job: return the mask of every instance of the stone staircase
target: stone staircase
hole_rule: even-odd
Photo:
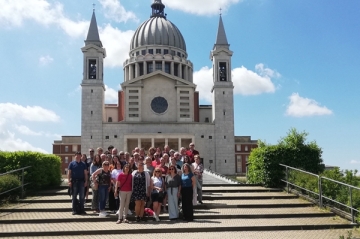
[[[121,234],[127,234],[125,238],[149,238],[157,236],[171,236],[171,238],[283,238],[338,238],[343,235],[346,237],[351,230],[354,235],[358,235],[349,221],[337,217],[334,213],[317,208],[311,203],[291,194],[287,194],[279,189],[270,189],[255,185],[229,184],[208,174],[205,178],[203,189],[204,195],[203,200],[204,204],[195,206],[195,221],[188,223],[181,221],[168,221],[168,214],[162,214],[158,223],[149,218],[147,222],[139,223],[134,222],[134,217],[129,218],[133,223],[116,225],[116,216],[112,214],[108,217],[102,218],[92,212],[91,208],[86,208],[88,215],[71,215],[71,201],[67,193],[67,187],[62,187],[58,189],[38,192],[37,196],[29,197],[16,204],[0,208],[0,238],[8,238],[25,237],[62,238],[107,238]]]

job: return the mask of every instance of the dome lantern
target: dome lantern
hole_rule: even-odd
[[[162,17],[166,19],[166,14],[164,12],[165,6],[162,2],[161,0],[154,0],[154,2],[151,6],[152,10],[152,14],[151,17]]]

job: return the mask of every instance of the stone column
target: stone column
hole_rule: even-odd
[[[132,80],[133,78],[132,74],[133,72],[133,65],[131,64],[130,63],[128,71],[129,77],[128,75],[128,80]]]
[[[162,64],[162,71],[165,72],[165,61],[163,59]]]
[[[141,148],[141,138],[138,138],[138,147]]]
[[[180,62],[178,66],[179,67],[178,72],[179,74],[179,78],[182,78],[183,73],[182,70],[182,65]]]
[[[178,141],[178,151],[180,154],[180,148],[182,147],[181,144],[181,138],[179,138]]]
[[[171,67],[170,74],[173,75],[174,75],[174,62],[171,62]]]
[[[151,138],[151,147],[154,147],[155,143],[154,141],[156,140],[153,138]]]
[[[139,64],[137,61],[135,64],[135,77],[136,79],[139,75]]]
[[[128,81],[128,74],[129,70],[128,72],[128,66],[125,66],[125,70],[124,73],[125,73],[124,77],[125,81]]]
[[[168,138],[165,138],[165,145],[168,145]]]

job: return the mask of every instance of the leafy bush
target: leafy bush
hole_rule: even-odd
[[[21,183],[18,177],[15,175],[7,174],[9,175],[0,176],[0,194],[7,191],[20,186],[22,184]],[[20,195],[21,193],[21,189],[19,188],[17,189],[16,189],[7,193],[0,195],[0,201],[4,199],[6,200],[13,201],[17,199]]]
[[[321,157],[322,151],[315,142],[306,143],[307,132],[299,133],[295,129],[291,129],[286,137],[280,140],[278,145],[268,145],[260,141],[259,143],[259,147],[252,150],[249,158],[248,177],[249,183],[260,183],[267,187],[279,187],[284,186],[280,179],[284,179],[285,173],[284,175],[285,168],[278,164],[283,164],[317,174],[323,172],[324,168]]]
[[[58,156],[49,154],[45,154],[36,152],[25,152],[21,151],[13,152],[4,152],[0,151],[0,173],[2,173],[13,170],[28,166],[32,167],[25,170],[25,176],[24,183],[30,182],[31,184],[26,187],[29,189],[40,189],[57,186],[61,185],[61,160]],[[15,174],[19,177],[21,176],[21,171],[19,171]]]

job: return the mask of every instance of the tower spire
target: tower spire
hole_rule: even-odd
[[[215,45],[229,45],[227,39],[224,26],[223,24],[222,17],[221,13],[220,12],[219,24],[218,28],[216,41]]]
[[[152,11],[151,17],[161,17],[166,19],[166,14],[164,12],[165,6],[162,2],[161,0],[154,0],[153,4],[151,5]]]
[[[85,41],[85,45],[91,44],[98,45],[96,46],[102,47],[102,43],[100,40],[97,23],[95,13],[95,9],[94,7],[92,16],[88,33],[87,37]]]

